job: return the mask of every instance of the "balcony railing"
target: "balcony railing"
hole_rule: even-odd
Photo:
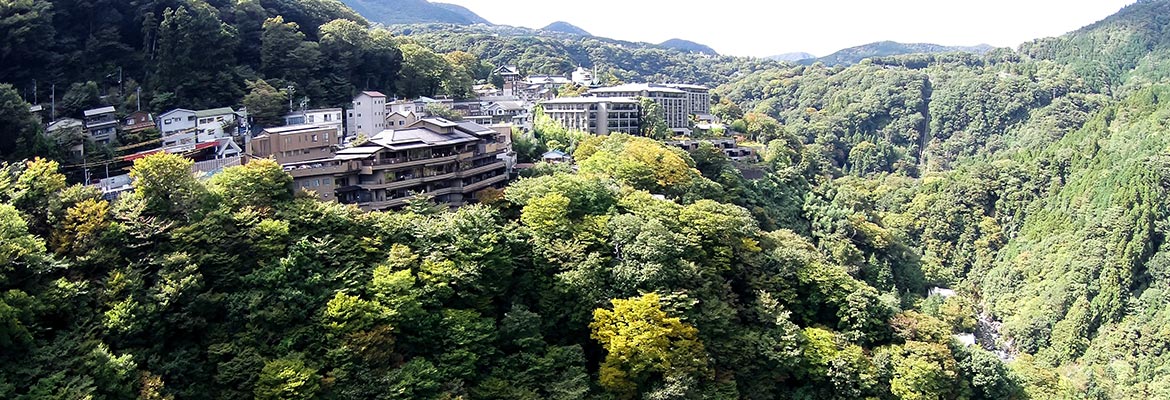
[[[436,197],[457,192],[459,188],[443,188],[428,192],[411,194],[376,202],[364,202],[358,204],[359,208],[367,211],[374,210],[382,210],[402,206],[406,204],[410,198],[419,195],[430,197]]]
[[[506,168],[506,163],[502,161],[497,162],[489,164],[467,170],[459,172],[461,177],[468,177],[476,175],[482,173],[502,168]]]
[[[505,174],[486,179],[475,183],[471,184],[464,185],[462,189],[463,193],[469,193],[477,191],[488,187],[496,183],[501,182],[507,180],[508,176]]]
[[[411,158],[403,157],[363,161],[361,165],[372,167],[376,169],[398,168],[455,161],[459,155],[452,153],[446,153],[442,154],[436,154],[429,157],[425,157]]]
[[[345,163],[341,164],[316,164],[295,166],[287,169],[287,171],[293,178],[299,178],[309,176],[328,175],[344,173],[350,171],[350,166]]]

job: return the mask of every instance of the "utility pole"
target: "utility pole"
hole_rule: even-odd
[[[55,83],[53,83],[51,87],[51,121],[49,122],[53,122],[56,120],[55,115]]]
[[[35,78],[33,81],[33,97],[34,99],[33,104],[35,105],[39,103],[37,93],[37,81]]]
[[[141,111],[141,86],[138,86],[136,90],[137,96],[136,94],[137,110],[135,111]]]
[[[293,95],[295,92],[295,87],[291,85],[290,85],[286,87],[286,91],[288,92],[289,104],[289,111],[291,114],[294,110],[293,105]]]

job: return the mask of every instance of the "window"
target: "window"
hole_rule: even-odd
[[[328,133],[324,133],[324,141],[328,142],[329,140],[329,135]]]
[[[311,136],[313,142],[318,142],[319,140],[318,135],[315,134]]]
[[[164,120],[164,125],[170,125],[172,123],[172,119],[169,118]]]
[[[399,122],[398,120],[398,125],[400,125],[401,126],[405,124],[405,121],[404,120],[400,120]]]

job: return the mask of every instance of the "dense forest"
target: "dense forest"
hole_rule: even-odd
[[[874,57],[852,66],[796,65],[746,58],[710,57],[598,39],[440,25],[373,27],[336,1],[17,1],[0,4],[0,82],[0,136],[0,211],[0,398],[283,399],[708,399],[1137,399],[1170,398],[1170,246],[1166,242],[1170,172],[1170,0],[1142,1],[1082,30],[984,54],[952,53]],[[272,103],[288,85],[322,105],[345,101],[352,89],[371,87],[405,95],[456,91],[505,62],[530,73],[555,73],[585,65],[616,81],[686,81],[718,85],[712,110],[763,151],[760,165],[732,161],[711,145],[687,152],[648,138],[619,135],[592,137],[537,117],[534,137],[517,135],[516,151],[531,156],[551,147],[572,153],[578,168],[540,164],[504,190],[480,195],[479,204],[449,211],[418,197],[400,212],[365,213],[296,192],[278,164],[260,160],[207,177],[192,177],[186,159],[158,154],[134,163],[135,190],[111,202],[91,188],[68,184],[51,149],[27,107],[33,78],[43,103],[45,82],[79,82],[72,101],[130,104],[137,85],[150,106]],[[120,66],[127,78],[121,91],[111,77]],[[975,335],[978,345],[964,345],[956,335]]]

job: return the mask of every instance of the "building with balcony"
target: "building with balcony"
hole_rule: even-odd
[[[285,164],[332,158],[335,150],[341,143],[342,139],[339,135],[337,126],[323,125],[304,124],[264,129],[261,134],[252,139],[249,144],[250,155],[265,158],[271,157],[279,164]]]
[[[236,130],[237,116],[235,111],[229,107],[195,111],[196,123],[196,130],[198,134],[197,142],[207,142],[222,138],[228,135],[236,135]]]
[[[117,137],[119,120],[114,107],[110,106],[101,108],[83,111],[85,128],[86,133],[94,142],[102,144],[108,144]]]
[[[137,111],[128,115],[122,119],[122,124],[121,128],[124,133],[139,133],[155,127],[153,116],[149,113],[144,111]]]
[[[284,164],[285,169],[292,175],[296,186],[316,193],[322,200],[353,204],[365,210],[401,209],[412,196],[420,195],[430,197],[435,201],[456,207],[473,200],[475,193],[485,189],[503,187],[508,180],[511,151],[510,131],[490,129],[470,122],[454,122],[439,118],[425,118],[402,129],[386,129],[361,145],[339,150],[333,158]]]
[[[570,129],[583,131],[598,135],[606,135],[610,133],[617,133],[640,134],[640,102],[636,99],[631,98],[575,97],[568,97],[549,100],[540,103],[546,115]]]
[[[686,91],[664,85],[644,84],[629,84],[595,89],[588,91],[592,96],[604,98],[648,98],[656,102],[661,106],[667,126],[676,133],[686,134],[690,131],[689,127],[690,101]]]
[[[667,84],[666,86],[681,90],[685,92],[688,99],[688,113],[698,116],[709,116],[711,112],[711,99],[710,90],[707,86],[688,84]]]
[[[195,111],[187,109],[175,109],[162,114],[156,119],[156,121],[164,146],[169,146],[181,144],[188,144],[196,142],[196,136],[195,132],[197,124]]]

